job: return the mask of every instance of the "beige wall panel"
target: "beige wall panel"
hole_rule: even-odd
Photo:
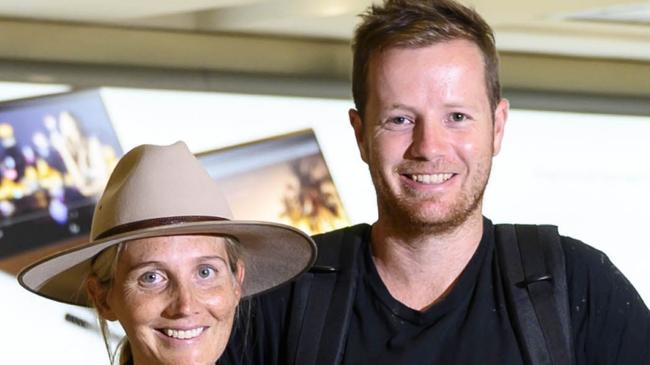
[[[579,93],[587,93],[639,97],[650,97],[650,62],[562,57],[549,55],[533,55],[505,53],[501,55],[501,74],[504,87],[542,91],[557,91]]]
[[[38,61],[71,62],[113,65],[131,65],[144,66],[279,74],[332,75],[347,76],[350,61],[349,46],[342,42],[316,41],[253,36],[163,31],[118,28],[58,23],[27,22],[5,20],[0,22],[0,58]]]
[[[20,62],[24,61],[59,64],[66,64],[68,68],[78,65],[90,65],[98,67],[132,67],[136,69],[151,69],[163,74],[166,69],[197,73],[208,72],[286,76],[307,80],[311,79],[349,81],[351,65],[351,50],[347,41],[269,37],[242,35],[135,29],[77,24],[0,20],[0,61]],[[650,98],[650,62],[615,59],[602,59],[502,52],[502,85],[506,89],[594,94]],[[58,77],[57,82],[66,82]]]

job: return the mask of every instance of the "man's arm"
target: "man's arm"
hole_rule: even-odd
[[[574,344],[577,364],[650,364],[650,312],[633,286],[603,253],[574,239],[563,237],[562,241],[566,256],[567,272],[571,317],[574,337]]]

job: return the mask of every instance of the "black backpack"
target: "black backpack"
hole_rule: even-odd
[[[507,303],[507,309],[515,325],[515,330],[526,360],[530,365],[571,365],[573,361],[565,262],[559,234],[556,226],[514,225],[496,224],[495,242]],[[314,237],[319,247],[319,256],[317,262],[304,279],[297,281],[293,296],[289,330],[287,338],[289,363],[304,365],[332,365],[341,363],[345,344],[345,336],[352,310],[358,275],[355,263],[367,225],[361,224]]]

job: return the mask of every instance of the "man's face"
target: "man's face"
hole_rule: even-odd
[[[386,219],[415,228],[436,231],[445,231],[461,224],[471,215],[480,215],[482,197],[489,175],[492,157],[499,151],[508,108],[507,100],[501,101],[495,111],[491,111],[485,83],[483,59],[479,48],[467,40],[454,40],[420,48],[390,48],[371,58],[368,73],[368,97],[363,122],[356,111],[352,110],[350,116],[362,158],[368,164],[377,193],[380,220]]]

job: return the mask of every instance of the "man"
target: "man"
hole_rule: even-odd
[[[449,0],[387,0],[382,6],[373,6],[357,29],[354,44],[353,91],[356,109],[348,112],[362,159],[368,164],[377,195],[378,219],[372,226],[362,225],[314,237],[319,244],[319,261],[313,271],[304,275],[293,285],[265,295],[252,304],[251,321],[234,337],[225,363],[276,364],[502,364],[545,363],[608,364],[650,364],[650,313],[638,294],[604,254],[574,239],[556,236],[564,259],[559,276],[539,275],[527,279],[525,286],[537,281],[553,286],[554,295],[566,295],[566,341],[556,339],[563,336],[543,330],[544,336],[532,341],[523,334],[534,325],[516,316],[521,303],[513,303],[509,292],[520,290],[503,280],[509,275],[502,257],[507,255],[498,245],[500,229],[482,216],[482,198],[490,173],[492,157],[499,152],[509,107],[500,94],[497,57],[491,29],[477,13]],[[554,341],[568,344],[564,354],[555,355]],[[538,314],[538,322],[548,326],[546,315]],[[562,289],[560,277],[566,275],[566,289]],[[340,251],[331,248],[341,241]],[[552,306],[553,313],[564,312]]]

